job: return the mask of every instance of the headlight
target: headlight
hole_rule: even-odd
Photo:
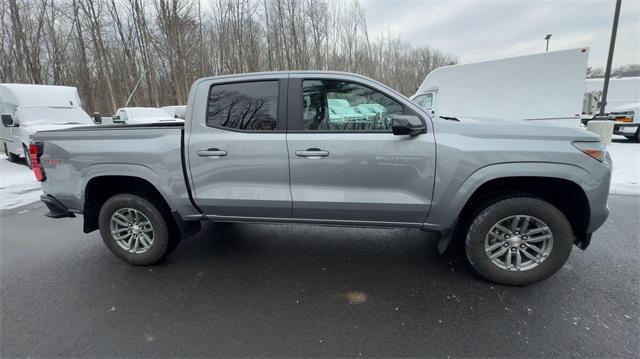
[[[633,122],[634,118],[634,111],[623,111],[621,112],[614,112],[610,113],[609,118],[614,121],[623,122]]]
[[[606,150],[605,145],[601,142],[582,142],[576,141],[571,143],[573,146],[585,154],[601,162],[603,162],[605,158],[606,154]]]

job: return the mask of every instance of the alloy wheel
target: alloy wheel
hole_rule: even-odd
[[[492,226],[485,237],[484,244],[485,253],[494,265],[506,270],[515,271],[524,271],[532,269],[538,266],[549,257],[553,247],[553,235],[548,225],[541,220],[535,217],[527,215],[514,215],[502,219]]]
[[[153,226],[147,217],[141,212],[132,208],[123,208],[118,210],[111,216],[110,223],[110,229],[112,237],[121,248],[126,251],[133,254],[141,254],[147,252],[153,244],[154,238]]]

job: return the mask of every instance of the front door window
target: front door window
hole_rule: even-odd
[[[387,117],[396,114],[402,114],[406,111],[401,104],[387,96],[366,86],[350,82],[333,80],[304,80],[303,85],[303,104],[304,130],[314,131],[318,130],[327,131],[349,131],[358,130],[391,132],[391,124]]]

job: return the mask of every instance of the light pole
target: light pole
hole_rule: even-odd
[[[545,36],[546,44],[546,51],[548,51],[549,47],[549,41],[552,35],[553,34],[548,34]]]
[[[600,107],[599,116],[604,117],[607,98],[608,88],[611,69],[615,45],[619,17],[621,2],[621,0],[617,0],[616,3],[612,28],[610,44],[605,74],[602,96],[600,103]]]

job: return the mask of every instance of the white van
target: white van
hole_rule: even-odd
[[[38,131],[67,128],[82,125],[90,125],[94,124],[89,116],[82,108],[76,87],[23,84],[0,84],[0,111],[2,122],[0,129],[0,139],[5,153],[10,161],[18,161],[20,156],[24,155],[29,165],[28,147],[31,137]]]
[[[462,118],[467,117],[541,121],[551,124],[572,127],[579,127],[588,55],[588,47],[529,55],[441,67],[429,73],[422,84],[411,98],[415,102],[440,117]]]
[[[609,119],[615,121],[614,130],[614,134],[624,136],[631,141],[640,142],[640,76],[632,77],[610,78],[605,111]],[[592,119],[598,114],[600,101],[604,83],[604,78],[586,79],[583,113],[583,124]]]

